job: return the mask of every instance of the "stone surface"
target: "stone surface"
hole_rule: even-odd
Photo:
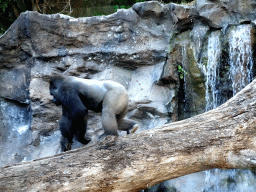
[[[106,16],[83,18],[74,18],[59,14],[53,15],[42,15],[35,12],[29,12],[23,13],[0,39],[0,60],[1,64],[0,71],[0,96],[5,100],[15,101],[26,104],[30,109],[28,126],[31,137],[31,143],[36,143],[35,147],[40,149],[45,136],[51,136],[58,128],[58,124],[61,117],[61,108],[52,104],[49,92],[49,75],[53,72],[58,72],[79,77],[102,80],[109,79],[119,82],[126,87],[130,95],[129,112],[128,116],[138,121],[140,125],[139,131],[148,129],[169,122],[172,109],[171,102],[175,96],[176,92],[165,84],[159,84],[168,50],[168,43],[174,28],[172,14],[168,8],[175,5],[162,5],[157,2],[135,4],[133,8],[126,10],[122,9],[111,15]],[[90,113],[90,119],[88,123],[88,134],[94,143],[102,132],[100,120],[100,114]],[[20,113],[5,115],[4,103],[10,101],[3,101],[1,109],[4,129],[12,129],[7,122],[11,116],[22,121],[27,122]],[[25,159],[26,154],[19,154],[19,161]],[[27,147],[21,139],[19,144],[23,147]],[[47,155],[40,151],[38,158]],[[9,135],[9,140],[15,140],[13,136]],[[17,130],[21,127],[17,125]],[[18,106],[19,110],[23,109]]]
[[[200,16],[203,17],[208,20],[213,26],[218,27],[226,27],[227,25],[234,24],[238,24],[244,22],[249,22],[255,19],[255,14],[256,2],[253,0],[220,0],[216,1],[206,0],[199,0],[197,1],[196,2],[196,8]]]
[[[58,72],[78,77],[102,80],[109,79],[116,81],[124,85],[129,93],[130,97],[128,117],[138,121],[140,126],[138,132],[160,126],[168,122],[175,121],[204,112],[208,106],[207,95],[213,92],[209,86],[209,79],[213,75],[207,67],[215,52],[209,53],[208,50],[212,50],[209,42],[212,36],[217,36],[221,42],[221,53],[216,60],[220,61],[217,87],[221,90],[220,95],[224,96],[218,104],[222,103],[232,96],[233,92],[231,84],[229,65],[230,52],[228,38],[236,28],[234,25],[250,26],[251,32],[251,42],[240,44],[251,45],[252,58],[255,59],[255,27],[256,16],[254,0],[245,1],[241,0],[220,0],[216,1],[204,0],[198,0],[194,6],[184,6],[171,3],[164,6],[158,2],[148,2],[135,4],[132,8],[126,10],[122,9],[111,15],[105,16],[82,18],[73,18],[61,14],[49,15],[42,15],[35,12],[24,12],[0,39],[0,152],[1,158],[0,166],[38,158],[59,153],[59,137],[58,125],[61,114],[61,108],[52,104],[49,92],[49,75],[53,72]],[[99,135],[103,132],[100,121],[100,114],[90,112],[87,135],[92,138],[92,143],[96,141]],[[73,148],[81,147],[80,143],[74,143]],[[255,75],[255,64],[251,69]],[[180,65],[184,72],[177,70]],[[239,37],[237,44],[241,43]],[[210,96],[210,101],[215,100]]]

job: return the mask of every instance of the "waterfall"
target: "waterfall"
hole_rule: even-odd
[[[252,28],[251,25],[241,25],[233,27],[229,30],[227,39],[226,40],[221,37],[220,31],[215,31],[210,34],[208,39],[207,52],[207,56],[208,58],[206,70],[204,67],[203,69],[206,77],[206,84],[205,82],[206,92],[205,98],[206,100],[206,111],[213,109],[217,107],[221,104],[225,102],[248,84],[253,80],[253,56],[252,52],[251,31]],[[225,47],[222,42],[228,40],[228,48]]]
[[[256,184],[256,179],[252,171],[248,170],[236,170],[236,169],[224,171],[219,169],[213,169],[211,170],[205,171],[205,181],[208,186],[204,188],[204,192],[216,192],[220,191],[225,192],[244,192],[255,191]]]
[[[251,25],[241,25],[234,27],[234,29],[231,29],[230,34],[228,39],[229,43],[229,47],[230,67],[229,74],[230,78],[232,81],[233,95],[234,95],[242,89],[253,80],[253,74],[252,70],[253,66],[252,52],[251,31]]]
[[[216,85],[217,79],[217,71],[219,68],[220,63],[221,47],[220,40],[220,36],[218,32],[212,32],[208,40],[208,58],[206,74],[206,97],[205,95],[206,101],[206,111],[216,108],[218,104],[218,96],[217,83]]]
[[[180,64],[181,68],[185,71],[180,71],[179,73],[180,77],[180,89],[179,94],[180,92],[179,99],[180,99],[179,108],[180,113],[179,115],[179,119],[183,119],[191,117],[190,116],[190,107],[188,101],[189,100],[188,97],[187,92],[186,94],[187,86],[186,81],[187,77],[185,72],[186,70],[184,67],[186,66],[187,60],[187,46],[189,46],[185,43],[184,43],[181,48],[181,53],[182,59]],[[182,93],[184,94],[181,94]]]
[[[251,30],[251,25],[241,25],[232,28],[229,33],[228,39],[229,47],[229,64],[228,77],[230,81],[228,86],[232,87],[233,96],[242,89],[253,80],[253,58],[252,53]],[[230,192],[251,191],[255,191],[256,184],[256,178],[251,170],[227,170],[214,169],[205,171],[205,184],[211,187],[204,187],[204,192],[217,191]],[[206,75],[206,102],[207,100],[206,110],[214,109],[220,104],[220,100],[223,100],[223,95],[219,94],[219,93],[224,90],[220,90],[222,87],[217,85],[223,83],[218,82],[219,76],[220,65],[224,65],[220,59],[222,50],[221,49],[221,43],[220,36],[216,32],[212,32],[208,40],[208,59]]]

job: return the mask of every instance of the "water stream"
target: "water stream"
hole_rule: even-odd
[[[216,108],[218,105],[218,93],[217,82],[217,78],[220,62],[221,50],[220,33],[217,31],[211,33],[208,40],[208,50],[207,48],[208,54],[208,58],[206,74],[206,97],[205,95],[206,103],[206,111]]]
[[[229,33],[228,39],[229,47],[229,66],[228,76],[231,83],[232,91],[234,95],[242,89],[253,80],[253,58],[252,54],[251,31],[251,25],[241,25],[232,28]],[[209,185],[209,187],[205,187],[203,191],[206,192],[217,192],[221,191],[226,192],[249,192],[256,191],[256,181],[255,172],[248,170],[226,170],[214,169],[212,170],[205,171],[205,183]],[[207,103],[206,107],[206,111],[218,107],[221,95],[222,94],[218,94],[223,90],[219,90],[218,87],[220,65],[223,65],[220,61],[221,53],[221,46],[220,35],[215,32],[212,32],[208,40],[208,61],[207,65],[206,86],[206,99]]]
[[[205,76],[205,88],[206,92],[205,95],[206,105],[205,110],[207,111],[215,108],[229,99],[253,80],[253,60],[251,36],[251,26],[249,25],[233,26],[224,36],[222,31],[214,31],[210,32],[208,37],[206,54],[208,59],[207,61],[207,65],[199,65]],[[213,169],[188,175],[167,181],[151,188],[150,192],[167,191],[171,191],[188,192],[192,191],[211,192],[252,192],[256,191],[256,172],[250,170],[230,169],[232,170]],[[185,59],[186,57],[185,51],[183,49],[182,55]]]
[[[251,33],[251,29],[252,29],[251,25],[239,25],[230,30],[229,39],[228,37],[229,45],[230,69],[229,72],[230,78],[232,81],[233,95],[234,95],[242,89],[253,80],[253,63],[252,50]]]

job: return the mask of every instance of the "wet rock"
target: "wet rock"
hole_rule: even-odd
[[[60,14],[50,15],[44,15],[33,12],[26,12],[21,15],[4,35],[0,37],[0,145],[1,161],[0,166],[38,158],[59,153],[59,145],[60,133],[57,128],[61,117],[61,107],[57,107],[51,102],[52,98],[49,93],[49,75],[53,72],[57,72],[88,79],[96,79],[100,80],[111,79],[124,85],[128,91],[130,96],[128,117],[138,121],[140,127],[138,131],[150,129],[172,121],[193,116],[206,110],[207,106],[206,97],[214,92],[212,88],[207,88],[210,77],[212,80],[213,73],[209,73],[209,54],[217,55],[215,47],[210,47],[209,38],[218,36],[222,42],[220,55],[219,76],[216,80],[221,95],[226,97],[218,103],[222,103],[232,95],[233,91],[230,87],[229,71],[230,45],[226,37],[233,29],[233,25],[256,23],[255,4],[253,0],[246,1],[240,0],[231,1],[223,0],[216,1],[204,0],[197,0],[195,6],[187,6],[172,4],[163,5],[158,2],[145,2],[136,4],[131,8],[126,10],[122,9],[111,15],[106,16],[82,18],[74,18]],[[96,142],[98,137],[103,132],[100,120],[100,114],[90,112],[88,125],[87,136],[92,137],[92,142]],[[82,146],[78,143],[73,143],[73,149]],[[255,39],[252,39],[252,45],[255,49]],[[163,185],[158,190],[169,188]],[[254,49],[252,57],[255,59]],[[211,97],[209,101],[213,101],[213,95]],[[256,35],[252,32],[252,38]],[[254,66],[252,71],[256,71]]]
[[[212,26],[218,28],[225,27],[228,25],[233,24],[237,24],[245,22],[249,22],[254,19],[255,19],[255,14],[256,2],[253,0],[243,1],[245,0],[236,0],[232,1],[226,0],[213,1],[209,0],[198,0],[195,5],[198,12],[200,16],[208,20]]]

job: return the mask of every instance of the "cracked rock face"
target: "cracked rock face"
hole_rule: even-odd
[[[49,75],[53,72],[57,72],[88,79],[105,80],[109,79],[121,83],[128,91],[130,99],[128,117],[137,121],[140,126],[137,132],[160,126],[166,123],[201,113],[205,110],[206,105],[205,101],[207,76],[199,64],[207,63],[209,59],[207,44],[210,33],[212,37],[219,36],[224,39],[232,29],[232,25],[251,25],[252,34],[255,34],[255,29],[256,17],[256,0],[220,0],[216,1],[206,0],[197,0],[195,6],[185,6],[174,4],[163,5],[155,1],[139,3],[126,10],[119,10],[112,15],[86,18],[74,18],[60,14],[50,15],[42,15],[35,12],[24,12],[0,39],[0,166],[26,161],[52,155],[59,153],[59,141],[61,136],[58,130],[58,124],[61,117],[61,108],[53,105],[49,91]],[[94,143],[103,132],[101,124],[101,115],[90,111],[87,133]],[[192,183],[205,180],[204,175],[209,175],[212,171],[200,173],[183,182],[169,181],[169,186],[179,187],[178,183],[183,183],[181,188],[185,189],[184,184],[193,177]],[[225,80],[220,84],[227,96],[230,91],[230,83]],[[186,73],[186,83],[180,77],[178,66],[182,66]],[[152,191],[168,184],[166,182],[151,188]],[[228,69],[225,63],[221,66],[222,74]],[[76,142],[72,145],[73,149],[82,146]],[[249,160],[250,154],[245,150],[245,155]],[[194,191],[203,191],[201,188]],[[183,102],[188,99],[188,103]]]
[[[252,0],[245,1],[243,0],[220,0],[216,1],[206,0],[198,0],[200,1],[196,1],[196,5],[195,6],[200,16],[206,18],[213,26],[221,28],[231,24],[239,24],[245,22],[249,22],[255,20],[255,14],[256,2]]]
[[[2,161],[2,165],[38,158],[58,152],[58,145],[56,141],[60,135],[58,129],[58,122],[61,117],[61,108],[52,104],[49,92],[49,76],[53,71],[83,78],[103,80],[110,79],[123,84],[129,92],[130,97],[128,117],[137,120],[140,125],[139,131],[148,129],[166,123],[172,119],[169,115],[172,110],[170,104],[175,96],[175,90],[170,88],[170,84],[158,84],[160,79],[167,56],[169,39],[174,32],[174,25],[175,20],[173,10],[174,4],[162,5],[156,2],[134,4],[129,10],[120,10],[112,15],[106,16],[83,18],[72,18],[61,14],[51,15],[42,15],[35,12],[24,12],[0,39],[0,81],[1,111],[0,115],[4,129],[0,136],[6,138],[6,142],[2,145],[3,151],[6,146],[11,146],[10,141],[17,137],[21,138],[17,145],[12,147],[14,154],[4,152],[8,160]],[[102,132],[100,115],[91,111],[87,134],[92,138],[93,143],[97,138]],[[7,105],[16,105],[15,113],[7,110]],[[19,119],[20,124],[13,123],[12,119]],[[50,152],[44,153],[51,142]],[[22,148],[26,148],[30,152],[18,151]],[[81,145],[75,143],[74,148]],[[28,155],[33,151],[33,155]]]
[[[178,92],[180,84],[177,68],[182,59],[182,49],[175,48],[170,42],[182,32],[191,30],[195,31],[196,26],[203,34],[199,37],[194,36],[192,40],[204,40],[205,31],[213,28],[220,29],[229,24],[237,24],[245,22],[255,23],[255,2],[238,0],[234,1],[214,1],[198,0],[194,6],[185,6],[174,4],[163,5],[155,1],[139,3],[126,10],[122,9],[111,15],[105,16],[82,18],[74,18],[60,14],[44,15],[33,12],[25,12],[19,17],[4,35],[0,37],[0,128],[0,150],[4,159],[0,159],[0,166],[56,154],[59,149],[58,143],[60,136],[58,129],[58,124],[61,117],[61,108],[52,104],[49,92],[49,76],[53,71],[82,78],[104,80],[110,79],[120,83],[126,87],[130,97],[128,117],[138,121],[140,125],[139,131],[150,129],[178,119]],[[87,134],[95,141],[102,132],[100,114],[90,112]],[[199,55],[201,47],[197,46],[196,53],[189,52],[189,55]],[[176,45],[180,43],[180,39],[175,39]],[[80,147],[76,142],[73,147]],[[10,105],[12,110],[8,110]]]

